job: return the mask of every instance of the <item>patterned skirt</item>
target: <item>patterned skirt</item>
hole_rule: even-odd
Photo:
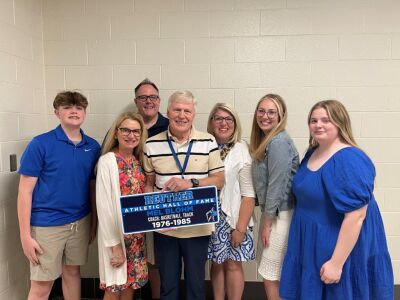
[[[127,266],[127,283],[120,285],[114,285],[106,287],[104,282],[100,282],[100,289],[105,290],[112,292],[120,292],[127,288],[138,289],[142,287],[147,283],[148,279],[148,274],[147,261],[145,253],[145,243],[144,234],[132,234],[124,236],[124,240],[126,252]]]
[[[245,237],[243,241],[240,246],[235,248],[230,241],[232,229],[226,220],[226,215],[220,211],[220,221],[216,225],[216,230],[211,236],[210,242],[208,248],[208,258],[214,262],[220,264],[227,260],[240,261],[249,261],[255,259],[255,251],[253,233],[253,229],[252,227],[247,230]]]

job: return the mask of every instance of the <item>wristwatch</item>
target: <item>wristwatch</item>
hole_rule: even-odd
[[[199,187],[199,180],[195,178],[191,178],[190,180],[192,184],[192,186],[193,188],[198,187]]]

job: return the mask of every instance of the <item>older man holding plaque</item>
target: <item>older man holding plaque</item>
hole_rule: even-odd
[[[194,128],[193,123],[196,113],[196,101],[192,93],[188,91],[179,91],[172,94],[169,99],[167,114],[170,123],[167,130],[150,138],[146,141],[145,150],[144,168],[147,175],[146,192],[165,191],[177,192],[195,187],[206,186],[215,186],[219,189],[224,185],[224,167],[219,154],[217,143],[212,135],[198,131]],[[205,299],[204,282],[207,251],[210,235],[214,229],[214,223],[202,225],[162,231],[155,233],[156,262],[159,267],[161,278],[161,300],[178,300],[182,265],[183,259],[186,291],[186,299]]]

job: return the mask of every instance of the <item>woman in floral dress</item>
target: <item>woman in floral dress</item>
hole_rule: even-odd
[[[133,299],[134,291],[146,284],[148,278],[147,261],[145,253],[145,242],[143,233],[124,235],[122,231],[121,216],[120,196],[143,193],[146,178],[141,166],[143,144],[147,137],[147,133],[141,116],[133,113],[123,113],[114,122],[104,142],[97,168],[96,199],[99,220],[98,237],[100,286],[105,292],[104,299]]]

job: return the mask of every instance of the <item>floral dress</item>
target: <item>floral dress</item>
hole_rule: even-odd
[[[145,252],[145,238],[143,233],[138,233],[136,234],[130,234],[124,235],[124,239],[126,251],[127,267],[127,283],[123,285],[115,285],[106,287],[104,283],[99,284],[101,289],[113,292],[119,292],[127,288],[137,289],[140,288],[146,284],[148,280],[148,275],[147,260]],[[143,193],[145,182],[145,175],[138,161],[134,157],[132,162],[126,161],[119,153],[115,153],[119,174],[120,190],[122,196]]]

